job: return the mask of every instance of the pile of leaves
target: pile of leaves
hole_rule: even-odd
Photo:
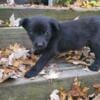
[[[2,82],[9,78],[15,78],[22,77],[25,73],[27,71],[31,68],[31,66],[35,65],[36,61],[37,61],[38,57],[33,54],[29,54],[29,50],[28,50],[19,44],[15,43],[14,45],[10,45],[10,46],[4,49],[1,49],[0,52],[0,82]]]
[[[38,59],[38,57],[36,55],[32,54],[29,53],[29,50],[19,44],[15,43],[14,45],[9,45],[9,47],[1,49],[0,52],[0,82],[2,82],[9,78],[14,78],[23,77],[23,76],[31,67],[35,65],[35,64]],[[95,56],[91,51],[90,53],[90,48],[86,47],[85,46],[82,50],[78,51],[70,51],[62,54],[57,57],[57,58],[62,59],[64,59],[67,63],[71,63],[76,65],[80,65],[89,66],[94,60]],[[55,78],[58,77],[59,73],[58,71],[55,71],[56,66],[52,64],[48,67],[53,66],[55,67],[51,68],[53,70],[49,70],[49,74],[47,73],[46,72],[47,76],[45,76],[50,78],[50,79],[55,76]],[[48,70],[48,68],[45,69]]]
[[[98,0],[76,0],[73,5],[79,7],[86,8],[99,7],[100,7],[100,1]]]
[[[53,90],[53,91],[50,95],[50,100],[100,100],[100,84],[94,84],[93,87],[95,88],[95,92],[93,94],[89,95],[89,91],[88,93],[89,88],[85,86],[83,86],[85,87],[81,86],[81,84],[80,80],[76,77],[73,82],[70,90],[67,90],[63,88],[59,89],[57,89]]]
[[[60,54],[57,58],[59,59],[63,58],[62,59],[66,61],[64,62],[70,63],[76,65],[83,65],[84,67],[88,67],[89,66],[94,62],[95,56],[93,52],[91,52],[89,47],[85,47],[80,50],[78,51],[71,51]]]

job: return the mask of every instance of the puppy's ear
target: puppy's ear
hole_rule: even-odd
[[[22,26],[26,29],[28,25],[29,21],[29,19],[27,18],[23,18],[25,19],[21,19],[19,23],[19,26]]]
[[[50,20],[51,27],[53,32],[59,32],[60,28],[59,23],[57,20],[51,19],[53,20]]]

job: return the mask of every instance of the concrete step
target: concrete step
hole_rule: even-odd
[[[84,86],[84,85],[89,87],[90,88],[89,92],[92,93],[93,91],[92,84],[95,83],[100,83],[100,73],[98,73],[88,72],[81,69],[73,68],[75,69],[68,70],[61,72],[61,74],[58,79],[52,80],[48,80],[43,77],[37,76],[34,80],[21,78],[14,80],[10,81],[12,80],[6,81],[6,82],[1,84],[0,87],[0,99],[3,100],[48,100],[49,95],[52,90],[57,88],[58,90],[61,87],[63,87],[68,90],[70,89],[73,81],[75,77],[79,77],[80,80],[83,86]]]
[[[32,46],[32,44],[28,36],[29,35],[27,35],[25,30],[21,28],[11,27],[13,28],[4,27],[6,28],[0,28],[0,48],[6,47],[10,45],[8,44],[13,44],[17,42],[18,43],[19,43],[28,48],[31,48]]]
[[[47,9],[43,7],[44,8],[35,8],[37,7],[33,8],[24,8],[24,9],[19,7],[17,8],[18,7],[14,8],[10,7],[12,8],[7,8],[6,6],[4,7],[0,7],[0,19],[7,20],[9,20],[9,17],[14,13],[15,14],[15,18],[22,17],[20,18],[25,17],[30,17],[38,14],[39,15],[44,15],[56,18],[56,19],[63,20],[72,19],[78,16],[89,15],[89,16],[92,15],[99,15],[100,13],[100,11],[94,11],[80,12],[76,12],[72,10],[68,10],[64,9],[60,10],[61,8],[57,10],[55,9]]]

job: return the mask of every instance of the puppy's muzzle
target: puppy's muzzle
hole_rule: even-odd
[[[35,47],[39,50],[41,50],[45,48],[45,43],[43,42],[38,42],[40,43],[35,43]]]

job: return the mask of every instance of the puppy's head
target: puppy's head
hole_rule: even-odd
[[[59,32],[59,25],[57,21],[53,19],[49,18],[45,16],[35,16],[31,18],[25,18],[20,21],[20,25],[22,25],[27,32],[29,36],[32,41],[34,47],[36,51],[42,51],[46,49],[48,45],[52,40],[52,38],[55,38],[55,40]]]

